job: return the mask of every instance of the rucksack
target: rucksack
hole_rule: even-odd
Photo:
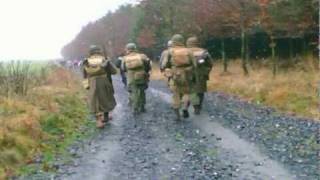
[[[144,63],[142,58],[141,55],[137,54],[133,55],[132,55],[125,57],[126,68],[129,70],[135,70],[139,69],[144,68]]]
[[[135,84],[145,84],[147,79],[147,74],[145,70],[145,64],[143,58],[141,54],[134,54],[132,55],[126,56],[125,59],[126,68],[128,69],[128,77],[129,75],[131,80],[132,79]]]
[[[173,67],[173,75],[172,79],[173,79],[176,85],[181,87],[184,86],[190,86],[194,78],[193,73],[193,66],[192,61],[190,58],[190,51],[186,48],[173,48],[171,49],[170,50],[170,54],[171,60]]]
[[[189,58],[190,52],[187,48],[173,48],[171,49],[170,50],[170,54],[173,67],[174,66],[179,67],[183,67],[192,66],[192,62],[190,60],[190,56]]]
[[[88,75],[91,76],[96,76],[105,74],[106,72],[101,66],[101,65],[105,60],[106,59],[102,56],[92,56],[87,59],[87,63],[88,63],[86,67],[85,65],[85,70]]]

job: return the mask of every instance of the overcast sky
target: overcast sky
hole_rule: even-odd
[[[0,7],[0,60],[13,59],[44,59],[61,57],[60,51],[63,46],[74,38],[84,25],[105,15],[110,10],[114,10],[122,4],[129,2],[131,0],[1,0]]]

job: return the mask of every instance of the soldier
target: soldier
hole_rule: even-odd
[[[165,70],[163,66],[163,60],[169,55],[169,51],[172,46],[172,42],[170,39],[167,44],[167,49],[162,52],[160,59],[160,63],[158,64],[160,64],[160,68],[161,72],[164,72]]]
[[[95,114],[96,118],[96,124],[97,128],[104,128],[105,124],[109,121],[109,112],[113,110],[116,106],[116,102],[114,96],[114,91],[112,83],[109,77],[113,74],[116,74],[116,68],[110,60],[105,58],[100,47],[94,46],[90,46],[89,58],[85,59],[82,65],[83,73],[85,79],[84,84],[85,88],[88,89],[88,97],[89,105],[91,112]]]
[[[145,91],[148,87],[149,77],[149,73],[151,69],[151,64],[150,60],[146,55],[138,53],[136,45],[133,43],[129,43],[126,47],[126,56],[123,57],[122,63],[121,67],[124,72],[127,72],[127,79],[129,95],[129,104],[133,105],[134,114],[138,114],[144,112],[145,112],[145,106],[146,102]]]
[[[163,65],[164,59],[167,59],[169,55],[169,51],[172,46],[172,41],[170,41],[172,40],[168,41],[167,45],[168,49],[164,50],[161,55],[160,60],[160,71],[165,74],[164,75],[167,79],[168,86],[172,75],[171,69],[169,68],[164,68],[164,63]]]
[[[162,66],[163,69],[170,70],[170,73],[168,73],[170,79],[169,84],[171,90],[173,94],[173,108],[176,114],[177,120],[180,120],[180,110],[182,102],[184,102],[183,111],[183,118],[189,118],[188,105],[189,101],[188,98],[195,83],[195,70],[196,66],[195,61],[193,55],[191,51],[185,47],[184,43],[184,39],[182,35],[177,34],[172,37],[172,46],[168,52],[168,55],[163,59]]]
[[[196,69],[197,73],[197,82],[194,89],[192,90],[194,91],[191,96],[191,102],[194,107],[195,113],[195,114],[199,115],[202,108],[205,92],[207,92],[207,82],[209,79],[209,75],[213,65],[213,61],[211,56],[207,50],[202,48],[200,48],[200,44],[198,38],[196,37],[190,37],[187,41],[187,47],[192,51],[196,61],[197,67]]]
[[[123,57],[121,55],[116,61],[116,66],[119,68],[122,81],[122,82],[124,85],[124,87],[127,87],[127,78],[125,73],[121,67],[122,61],[123,61]]]

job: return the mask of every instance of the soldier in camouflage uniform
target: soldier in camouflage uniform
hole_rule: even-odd
[[[209,75],[213,65],[213,61],[211,56],[207,50],[202,48],[200,48],[200,44],[198,38],[196,37],[190,37],[187,41],[187,47],[192,51],[196,61],[197,67],[196,69],[197,73],[197,82],[193,90],[194,91],[191,96],[191,102],[194,107],[195,113],[196,114],[200,114],[204,98],[205,92],[207,92],[207,82],[209,79]]]
[[[127,74],[127,79],[129,95],[129,104],[133,105],[134,114],[139,114],[137,113],[145,112],[145,108],[146,100],[145,91],[148,87],[149,77],[149,73],[151,69],[151,61],[146,55],[138,53],[136,45],[133,43],[129,43],[126,47],[126,54],[123,58],[121,66],[122,70],[124,70]]]
[[[167,49],[163,51],[160,58],[160,63],[159,63],[160,65],[160,69],[162,73],[163,71],[164,73],[165,69],[163,66],[163,62],[166,57],[167,59],[168,54],[169,56],[169,51],[172,46],[172,42],[170,39],[167,44]]]
[[[177,117],[177,120],[180,120],[180,112],[181,104],[183,104],[183,118],[189,118],[188,106],[189,102],[188,98],[190,94],[195,83],[195,70],[196,66],[195,62],[194,57],[191,51],[185,47],[184,43],[184,39],[182,35],[177,34],[172,37],[172,47],[168,51],[167,55],[163,58],[162,65],[163,69],[169,70],[166,76],[169,78],[169,85],[171,90],[173,94],[173,107]]]
[[[83,61],[82,66],[84,79],[84,86],[88,91],[88,95],[89,107],[92,113],[94,113],[96,117],[96,124],[97,128],[104,128],[105,123],[109,121],[109,112],[113,110],[116,106],[116,102],[114,96],[114,91],[112,83],[110,78],[112,74],[116,74],[116,68],[109,59],[105,58],[100,48],[96,46],[91,46],[90,48],[89,57]]]
[[[161,55],[159,64],[160,66],[160,71],[165,74],[164,75],[167,79],[168,86],[170,81],[171,76],[172,72],[171,74],[171,69],[167,68],[164,68],[164,63],[163,65],[164,59],[168,58],[170,49],[172,46],[173,45],[171,40],[169,41],[168,41],[167,45],[167,49],[163,51]]]

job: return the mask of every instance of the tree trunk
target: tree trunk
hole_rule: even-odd
[[[225,48],[225,40],[226,39],[222,38],[221,43],[221,49],[223,64],[224,68],[224,72],[228,72],[228,61],[226,57]]]
[[[246,63],[250,65],[251,65],[250,58],[250,53],[249,42],[250,38],[249,40],[249,35],[246,35],[245,46],[246,46],[245,50],[246,48],[245,53]]]
[[[302,37],[302,55],[305,56],[307,55],[307,45],[306,38],[304,37]]]
[[[243,28],[241,28],[241,52],[242,66],[244,73],[245,76],[248,76],[249,74],[247,66],[246,55],[246,36],[245,32]]]
[[[276,43],[273,36],[271,36],[271,45],[270,45],[272,53],[273,70],[273,77],[276,77],[277,73],[278,61],[276,57],[275,46],[276,48]]]
[[[290,57],[289,62],[289,66],[291,67],[293,65],[294,55],[293,43],[293,39],[291,37],[289,40],[289,47],[290,55],[289,59]]]

